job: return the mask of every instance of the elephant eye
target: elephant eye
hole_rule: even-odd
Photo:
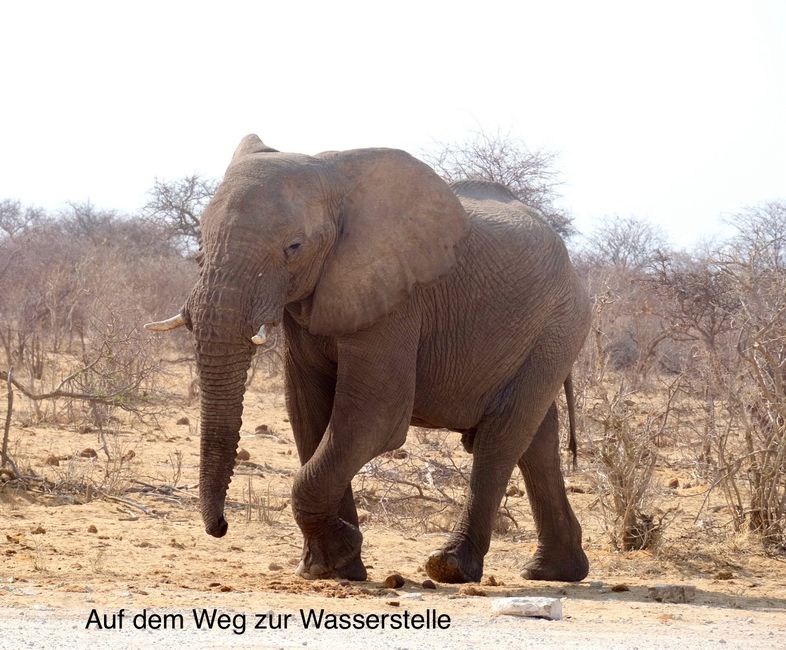
[[[302,244],[300,240],[296,240],[291,243],[287,246],[286,251],[287,256],[291,256],[298,251]]]

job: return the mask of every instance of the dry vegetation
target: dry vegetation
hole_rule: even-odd
[[[198,386],[187,336],[151,337],[140,332],[140,323],[176,310],[196,275],[192,252],[195,219],[214,186],[193,177],[174,184],[158,183],[144,217],[123,217],[82,203],[54,216],[7,201],[0,203],[0,376],[4,432],[0,478],[0,521],[6,533],[0,547],[12,575],[80,586],[108,575],[141,591],[147,585],[200,585],[204,589],[332,590],[325,582],[307,587],[288,575],[301,543],[289,510],[289,486],[298,462],[284,407],[279,348],[257,355],[249,381],[240,456],[228,501],[230,537],[219,542],[204,537],[195,504],[198,455]],[[574,373],[579,415],[579,466],[575,471],[565,462],[569,494],[583,526],[594,577],[681,575],[710,579],[745,575],[747,580],[783,582],[786,525],[786,204],[770,203],[740,213],[732,222],[736,234],[721,244],[688,253],[670,251],[653,228],[635,219],[608,219],[573,253],[594,301],[594,325]],[[404,447],[373,460],[354,480],[355,493],[367,539],[366,561],[382,569],[406,569],[416,578],[426,551],[437,546],[456,518],[472,463],[456,433],[413,429]],[[488,570],[513,582],[536,538],[521,479],[514,474],[500,511]]]

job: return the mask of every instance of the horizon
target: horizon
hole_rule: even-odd
[[[121,8],[89,3],[32,2],[6,10],[8,36],[0,46],[8,77],[9,100],[0,109],[0,133],[4,146],[0,161],[0,199],[15,199],[53,211],[73,200],[132,214],[142,208],[155,179],[172,180],[195,173],[207,178],[220,178],[239,139],[254,131],[275,148],[303,153],[374,146],[401,148],[419,157],[443,144],[465,140],[473,131],[500,132],[525,142],[530,149],[554,153],[562,197],[558,204],[573,216],[576,229],[586,236],[600,219],[613,215],[636,217],[659,226],[674,246],[691,248],[707,237],[723,236],[723,219],[753,205],[786,198],[786,45],[780,35],[786,25],[786,4],[762,1],[740,6],[728,2],[666,3],[653,10],[612,1],[590,6],[560,1],[545,7],[525,2],[509,12],[501,2],[486,2],[482,15],[468,10],[468,3],[423,6],[406,2],[393,9],[377,9],[353,2],[296,9],[241,2],[227,3],[215,14],[212,3],[145,3]]]

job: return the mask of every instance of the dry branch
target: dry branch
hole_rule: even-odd
[[[13,368],[9,368],[7,375],[9,379],[7,383],[7,411],[4,426],[4,430],[2,444],[2,468],[9,464],[17,477],[18,473],[16,466],[8,455],[8,444],[12,414],[14,393],[13,392]]]
[[[82,400],[106,405],[117,406],[117,398],[136,386],[136,382],[131,383],[105,395],[99,395],[90,393],[67,391],[59,387],[52,391],[45,393],[35,393],[12,377],[9,373],[0,370],[0,379],[5,381],[10,385],[15,386],[26,397],[34,401],[39,401],[58,398]],[[61,386],[69,379],[73,378],[81,370],[65,379],[60,385]]]

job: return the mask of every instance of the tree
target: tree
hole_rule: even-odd
[[[448,182],[471,179],[494,181],[505,185],[526,205],[537,210],[562,237],[567,238],[575,234],[571,217],[563,210],[554,205],[559,196],[556,189],[559,185],[558,173],[554,168],[556,155],[550,152],[530,150],[522,140],[498,133],[493,135],[481,130],[462,142],[441,145],[441,150],[434,154],[424,153],[425,160]]]
[[[154,185],[149,192],[150,199],[143,209],[145,215],[150,219],[164,225],[181,250],[186,253],[193,253],[197,248],[200,234],[199,225],[201,214],[218,187],[218,181],[203,178],[195,174],[170,182],[155,179]]]
[[[107,239],[107,232],[118,219],[117,213],[113,210],[98,209],[90,200],[81,203],[75,202],[68,202],[68,208],[60,213],[59,220],[65,232],[77,238],[88,239],[95,244],[99,244]]]
[[[585,254],[592,263],[613,266],[622,271],[643,269],[655,260],[657,252],[666,246],[666,240],[661,230],[646,221],[633,217],[623,217],[616,216],[606,219],[598,225],[587,239]]]
[[[11,199],[0,200],[0,234],[4,234],[7,238],[12,239],[28,231],[36,225],[41,223],[45,218],[45,214],[42,209],[29,206],[23,207],[20,201]]]

